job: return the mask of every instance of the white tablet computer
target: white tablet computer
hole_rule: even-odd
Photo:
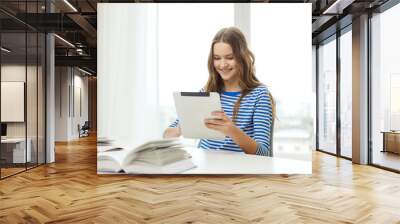
[[[175,105],[180,124],[181,129],[183,137],[188,138],[203,138],[217,140],[221,140],[225,139],[225,135],[223,133],[207,128],[204,123],[204,119],[212,117],[211,112],[218,110],[222,110],[219,93],[213,92],[174,92],[174,97]]]

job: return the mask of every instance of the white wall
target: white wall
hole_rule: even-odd
[[[31,85],[36,85],[36,81],[33,83],[31,75],[36,75],[36,67],[32,66],[18,65],[1,65],[1,81],[13,81],[26,82],[25,78],[27,71],[29,81]],[[7,129],[7,137],[25,137],[25,122],[8,122]],[[36,124],[36,113],[34,114],[31,112],[37,107],[36,102],[34,105],[30,105],[31,107],[28,112],[27,116],[29,124],[28,125],[28,136],[35,130],[36,132],[36,125],[30,122],[35,121]],[[36,89],[29,88],[27,93],[28,99],[27,98],[28,104],[34,100],[30,99],[32,97],[36,98]],[[2,110],[6,110],[8,108],[2,108]]]
[[[77,69],[70,67],[56,67],[55,88],[55,141],[67,141],[79,138],[78,128],[78,124],[83,125],[88,119],[88,78],[85,76]],[[78,99],[79,94],[77,90],[80,90],[80,98],[82,107],[81,108],[82,112],[79,114],[79,108],[75,105],[79,105]]]
[[[26,106],[21,107],[24,113],[26,110],[26,122],[7,122],[7,137],[11,138],[16,137],[18,138],[27,136],[30,139],[32,155],[32,161],[36,162],[37,154],[38,153],[39,163],[44,163],[44,149],[45,145],[44,138],[45,131],[44,128],[45,124],[44,109],[44,94],[45,90],[43,77],[42,66],[33,66],[29,65],[27,66],[19,64],[6,64],[1,66],[1,71],[2,81],[8,81],[13,82],[17,81],[26,83]],[[1,108],[1,110],[10,110],[10,108]]]
[[[74,72],[74,80],[73,84],[74,86],[74,90],[73,94],[76,94],[73,96],[74,102],[75,100],[74,105],[73,111],[74,109],[75,113],[72,113],[72,121],[71,119],[72,125],[71,124],[72,129],[71,132],[72,138],[76,138],[79,137],[78,129],[77,128],[78,124],[83,125],[85,121],[88,121],[88,77],[86,76],[82,76],[83,73],[82,73],[75,69]],[[79,97],[79,93],[77,93],[77,90],[80,90],[80,100]],[[81,112],[79,111],[79,107],[81,107]],[[79,100],[81,101],[79,104]]]
[[[69,98],[68,93],[69,78],[68,73],[68,67],[56,67],[55,70],[55,141],[68,141],[68,127],[67,120],[69,115],[68,112],[68,102]]]

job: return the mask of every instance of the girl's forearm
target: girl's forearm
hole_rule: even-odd
[[[241,128],[236,127],[235,126],[229,134],[229,137],[242,149],[244,150],[246,154],[255,154],[257,150],[257,142],[254,140],[240,129]]]

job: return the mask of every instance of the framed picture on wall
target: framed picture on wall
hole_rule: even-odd
[[[1,82],[1,122],[24,122],[24,111],[25,91],[25,82]]]

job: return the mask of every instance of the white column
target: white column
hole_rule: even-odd
[[[249,41],[251,36],[250,29],[250,4],[246,3],[235,3],[234,6],[234,22],[235,26],[239,28],[244,34],[247,40]]]
[[[368,63],[367,59],[368,55],[368,42],[367,38],[368,34],[368,15],[363,15],[353,20],[352,29],[352,76],[352,92],[353,96],[352,107],[352,162],[359,164],[368,164],[368,97],[368,75]]]
[[[55,147],[54,143],[55,129],[55,57],[54,50],[55,46],[54,41],[54,34],[47,34],[46,39],[46,59],[47,63],[46,72],[46,163],[51,163],[55,161]]]
[[[72,112],[73,98],[72,73],[72,67],[57,67],[55,70],[55,132],[55,141],[68,141],[73,139],[72,134],[72,126],[73,110]]]

